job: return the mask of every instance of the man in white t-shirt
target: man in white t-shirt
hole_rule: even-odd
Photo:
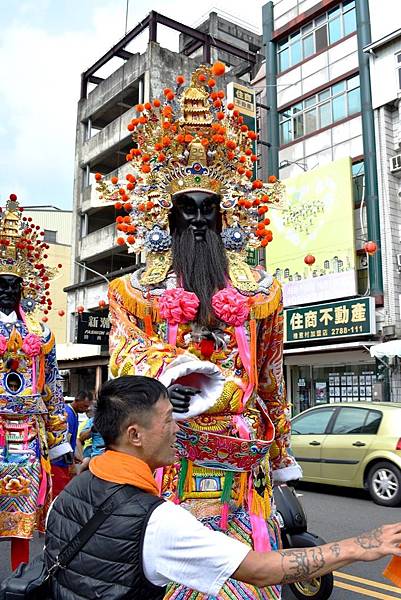
[[[219,590],[228,579],[244,581],[258,587],[301,581],[330,572],[358,560],[372,561],[391,554],[401,556],[401,523],[386,525],[363,535],[318,547],[266,552],[256,552],[241,542],[221,532],[209,530],[184,508],[158,498],[158,487],[152,474],[157,468],[174,462],[177,427],[165,387],[157,380],[139,376],[122,376],[106,383],[99,392],[94,425],[104,438],[107,449],[105,453],[91,460],[89,470],[72,481],[56,499],[48,518],[45,553],[47,565],[53,564],[63,547],[68,544],[104,501],[122,485],[128,485],[133,494],[128,501],[113,511],[66,569],[59,569],[52,579],[53,595],[61,600],[89,598],[158,600],[164,597],[164,587],[172,580],[208,596],[219,597]]]

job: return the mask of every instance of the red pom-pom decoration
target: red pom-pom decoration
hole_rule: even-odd
[[[223,62],[218,61],[214,63],[211,69],[212,73],[217,77],[222,76],[225,72],[226,68]]]
[[[314,256],[309,254],[304,258],[304,263],[309,266],[312,266],[315,262],[316,260]]]
[[[369,241],[364,244],[364,248],[367,253],[371,256],[375,254],[377,251],[377,244],[373,241]]]

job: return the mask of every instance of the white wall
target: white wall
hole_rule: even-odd
[[[399,83],[397,68],[401,69],[401,63],[396,63],[396,53],[401,53],[401,34],[397,39],[386,45],[373,50],[371,54],[370,64],[373,108],[377,108],[384,105],[397,98],[397,94],[401,94]],[[400,5],[400,13],[401,11],[401,3]]]

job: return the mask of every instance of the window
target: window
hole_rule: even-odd
[[[397,69],[397,75],[398,89],[401,89],[401,53],[400,53],[396,55]]]
[[[321,15],[305,25],[299,30],[281,40],[278,45],[278,63],[280,72],[285,70],[295,65],[332,44],[338,41],[356,30],[355,0],[350,0],[341,3],[333,9]]]
[[[51,243],[57,243],[57,231],[49,230],[44,229],[44,239],[43,237],[44,242]]]
[[[347,80],[339,82],[317,94],[304,99],[304,100],[280,112],[280,143],[284,145],[303,136],[319,130],[345,118],[353,114],[360,112],[361,108],[359,80],[359,74]]]
[[[331,434],[346,434],[350,435],[355,434],[376,434],[381,420],[381,413],[378,411],[372,411],[368,409],[345,407],[340,409],[335,420]]]
[[[315,410],[303,415],[296,417],[292,422],[292,434],[311,435],[323,435],[325,432],[335,409],[334,408],[326,409],[320,410]]]
[[[352,164],[353,190],[354,202],[358,207],[360,205],[363,199],[364,195],[364,161],[358,162]]]

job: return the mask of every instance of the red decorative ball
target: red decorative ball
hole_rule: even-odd
[[[316,260],[314,256],[309,254],[310,255],[305,256],[304,261],[308,266],[310,266],[314,264]]]
[[[80,305],[76,307],[76,312],[80,314],[82,314],[83,313],[85,309],[84,306]]]
[[[48,318],[46,316],[42,318],[42,322],[44,322],[44,323],[48,322]]]
[[[214,75],[218,77],[223,75],[225,72],[226,68],[223,62],[217,61],[218,62],[214,63],[211,69],[211,70]]]
[[[9,199],[12,201],[16,201],[17,199],[17,195],[13,193],[11,195],[10,193]]]
[[[373,241],[369,241],[364,244],[364,248],[367,253],[371,256],[375,254],[377,250],[377,244]]]
[[[61,317],[65,315],[65,311],[63,310],[59,310],[58,313],[59,316]]]
[[[106,305],[106,301],[104,300],[99,300],[98,304],[100,308],[104,308]]]

